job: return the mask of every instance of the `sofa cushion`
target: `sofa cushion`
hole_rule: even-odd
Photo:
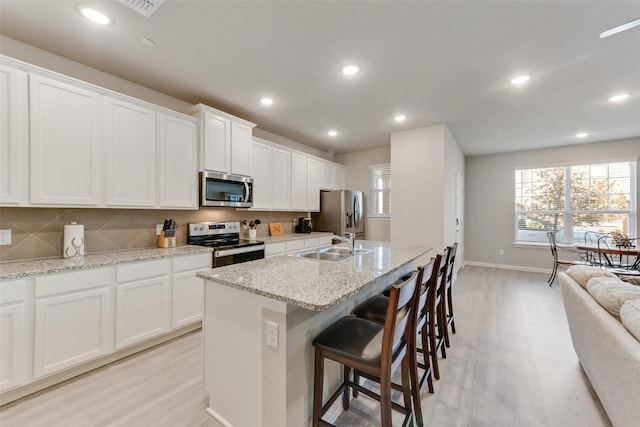
[[[622,275],[620,277],[622,281],[629,283],[633,285],[640,286],[640,276],[636,275],[632,276],[626,276]]]
[[[640,299],[626,301],[620,308],[620,316],[622,323],[626,328],[634,337],[640,341]]]
[[[565,272],[570,276],[584,288],[587,284],[590,279],[594,277],[602,277],[617,278],[616,275],[600,267],[594,266],[577,265],[569,267]]]
[[[640,287],[628,284],[616,278],[604,277],[594,277],[588,281],[586,288],[589,294],[604,308],[613,315],[620,319],[620,307],[628,300],[640,299]]]

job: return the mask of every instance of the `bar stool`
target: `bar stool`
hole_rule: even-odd
[[[447,314],[447,325],[451,327],[451,331],[454,335],[456,333],[454,315],[453,311],[452,296],[452,280],[454,272],[455,260],[458,244],[454,243],[453,245],[449,247],[448,266],[446,282],[447,304],[448,309]],[[448,334],[447,332],[446,339],[446,346],[450,347]]]
[[[408,279],[392,286],[389,299],[384,325],[354,316],[344,317],[325,329],[311,342],[315,348],[314,393],[312,426],[317,427],[321,424],[332,425],[321,419],[324,414],[342,393],[344,410],[349,410],[349,387],[380,400],[381,422],[382,427],[391,427],[391,408],[396,409],[405,414],[404,424],[412,418],[411,398],[409,346],[412,322],[415,315],[415,306],[417,294],[418,273],[416,270]],[[325,358],[336,361],[344,366],[343,382],[323,406],[322,401]],[[391,375],[399,363],[401,367],[402,379],[402,390],[404,407],[391,401]],[[349,379],[353,368],[366,377],[376,381],[380,384],[379,396]]]
[[[434,364],[434,378],[440,379],[437,361],[437,354],[440,350],[442,358],[446,358],[446,350],[448,339],[446,311],[446,282],[450,249],[447,246],[441,254],[441,262],[438,273],[436,285],[435,306],[435,316],[429,320],[432,324],[429,326],[436,332],[435,343],[434,348],[430,348],[430,354],[432,358],[432,364]]]

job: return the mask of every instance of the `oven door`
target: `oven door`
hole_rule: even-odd
[[[213,255],[213,268],[261,259],[265,258],[264,245],[259,245],[257,246],[251,246],[218,250],[214,250]]]
[[[226,207],[247,208],[253,206],[253,179],[249,177],[225,174],[208,171],[201,172],[200,205],[206,207]]]

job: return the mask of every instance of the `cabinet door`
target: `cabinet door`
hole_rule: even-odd
[[[0,391],[4,391],[22,384],[24,351],[24,304],[20,303],[3,307],[0,307],[0,346],[2,353],[0,357]]]
[[[269,243],[265,244],[265,258],[267,258],[283,254],[286,252],[286,242],[279,242],[275,243]]]
[[[116,350],[161,334],[168,332],[170,328],[170,282],[167,276],[116,285],[116,321],[115,340]]]
[[[0,205],[26,205],[26,185],[28,178],[27,148],[28,142],[28,105],[27,74],[0,63]]]
[[[29,78],[30,106],[30,203],[72,206],[94,206],[99,204],[101,197],[99,179],[102,170],[99,163],[102,156],[102,145],[100,141],[98,102],[98,94],[91,90],[78,86],[30,74]]]
[[[108,287],[95,289],[40,299],[35,302],[34,364],[34,378],[38,378],[108,353],[109,349],[108,343],[109,325],[111,318],[109,314],[110,300],[110,292]]]
[[[231,133],[230,120],[207,112],[203,113],[204,134],[202,137],[203,168],[206,170],[216,171],[226,173],[230,173],[230,149]]]
[[[289,151],[274,147],[272,150],[272,205],[273,209],[279,209],[286,210],[290,209],[291,181],[290,183],[291,175],[291,152]]]
[[[291,159],[291,209],[303,211],[307,209],[307,160],[305,156],[293,153]]]
[[[252,128],[243,124],[235,122],[231,122],[231,173],[238,175],[251,176]]]
[[[334,190],[335,186],[334,180],[335,176],[334,167],[332,164],[323,162],[321,165],[321,188],[325,190]]]
[[[145,107],[118,99],[105,97],[105,120],[106,154],[107,171],[106,176],[107,206],[138,207],[154,207],[156,203],[156,137],[155,112]]]
[[[345,183],[346,179],[345,174],[346,176],[346,171],[344,167],[340,166],[335,166],[334,185],[334,189],[337,190],[341,190],[345,189]]]
[[[195,122],[161,113],[156,116],[158,128],[158,164],[159,208],[183,208],[198,209],[197,138],[197,127]]]
[[[314,159],[309,158],[307,161],[307,187],[306,191],[307,203],[307,211],[320,212],[320,162]]]
[[[198,278],[195,271],[173,275],[172,327],[177,328],[201,320],[203,315],[204,307],[204,279]]]
[[[254,192],[253,205],[253,209],[271,209],[272,205],[272,200],[271,196],[272,186],[271,182],[272,178],[272,169],[271,165],[272,159],[272,149],[270,145],[254,140],[252,142],[251,175],[254,179],[253,188]]]

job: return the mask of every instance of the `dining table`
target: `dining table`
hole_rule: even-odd
[[[575,244],[575,248],[587,252],[587,259],[597,259],[602,265],[603,260],[605,266],[623,268],[627,270],[638,270],[640,267],[640,249],[636,246],[600,246],[592,244]],[[592,254],[595,256],[590,256]]]

